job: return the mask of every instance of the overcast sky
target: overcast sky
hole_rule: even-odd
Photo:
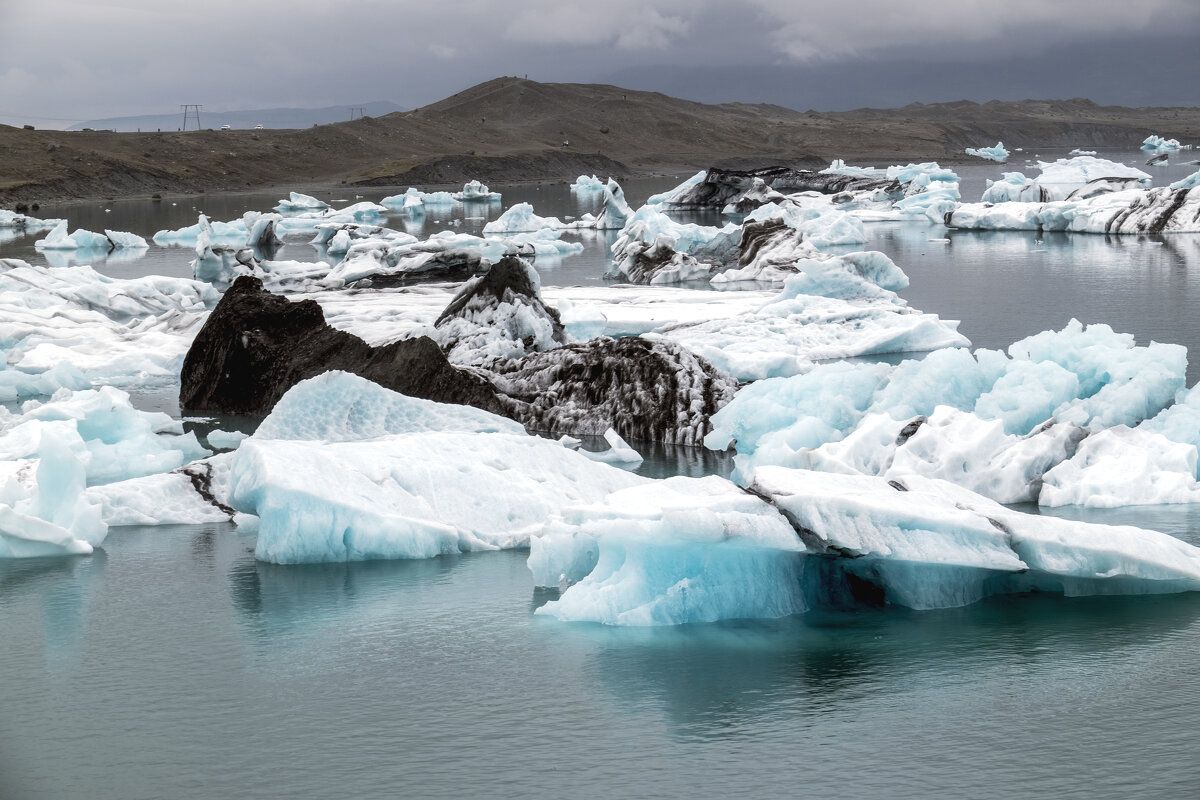
[[[764,101],[829,111],[862,105],[897,106],[913,102],[1083,96],[1126,105],[1198,104],[1200,3],[1195,0],[773,0],[645,0],[555,1],[425,0],[201,0],[0,0],[0,123],[60,127],[87,119],[178,111],[180,103],[201,103],[211,111],[288,106],[314,107],[388,100],[414,108],[498,75],[525,75],[541,81],[611,82],[707,101]]]

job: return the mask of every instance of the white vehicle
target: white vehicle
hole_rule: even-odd
[[[231,126],[227,124],[225,124],[220,127],[220,130],[230,130]]]
[[[254,125],[256,130],[260,130],[264,128],[265,127],[261,124]]]

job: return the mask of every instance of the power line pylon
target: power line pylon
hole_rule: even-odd
[[[199,113],[202,108],[201,104],[180,104],[183,111],[183,125],[181,130],[186,131],[187,129],[189,116],[194,116],[197,130],[200,130],[200,118]]]

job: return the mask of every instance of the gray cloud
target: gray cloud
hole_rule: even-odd
[[[213,109],[351,104],[382,98],[415,107],[500,74],[525,74],[546,81],[605,81],[619,75],[636,75],[641,88],[657,88],[655,74],[672,74],[671,90],[688,94],[687,71],[697,69],[693,97],[723,68],[754,69],[761,80],[784,79],[788,65],[862,66],[866,62],[916,64],[1029,58],[1063,46],[1152,34],[1193,35],[1200,31],[1200,7],[1191,0],[1055,0],[988,0],[869,0],[787,3],[776,0],[607,0],[603,3],[538,0],[499,4],[485,0],[457,0],[447,3],[370,0],[329,2],[216,0],[184,5],[153,0],[40,0],[36,2],[0,1],[0,122],[54,127],[57,121],[173,111],[180,103],[199,102]],[[783,98],[788,86],[747,85],[744,100]],[[1142,54],[1146,76],[1154,78],[1157,56],[1152,46]],[[927,98],[927,86],[913,85],[896,102]],[[1004,74],[997,74],[996,96],[1004,95]]]

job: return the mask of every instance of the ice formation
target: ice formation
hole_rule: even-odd
[[[635,470],[644,460],[641,454],[624,441],[616,431],[610,427],[604,432],[603,437],[608,445],[607,449],[599,451],[590,451],[582,450],[578,451],[592,460],[616,465]]]
[[[962,204],[946,215],[946,223],[950,228],[984,230],[1028,230],[1061,231],[1123,235],[1200,232],[1200,192],[1185,188],[1156,188],[1105,192],[1085,199],[1044,202],[1017,202]]]
[[[472,180],[464,184],[462,191],[453,195],[454,199],[464,202],[500,202],[502,193],[490,191],[489,187],[477,180]]]
[[[282,401],[280,417],[269,416],[255,435],[242,443],[234,455],[229,478],[231,507],[260,517],[256,558],[279,563],[427,557],[441,553],[520,546],[565,504],[596,502],[612,491],[646,481],[624,471],[595,462],[554,442],[512,431],[513,422],[474,410],[443,406],[391,393],[351,376],[333,374],[297,386],[295,402]]]
[[[912,310],[892,290],[907,285],[907,278],[883,253],[869,252],[800,262],[802,272],[785,280],[783,291],[755,310],[732,318],[665,325],[645,335],[666,338],[687,348],[743,381],[800,374],[811,369],[816,361],[893,352],[916,352],[967,345],[968,341],[956,331],[957,323]]]
[[[6,384],[15,387],[16,396],[46,393],[60,386],[83,389],[83,382],[124,387],[163,385],[176,381],[187,345],[219,298],[212,286],[190,280],[157,276],[118,280],[99,274],[89,266],[44,269],[14,260],[0,266],[0,360],[8,365],[0,374],[0,392]],[[31,390],[40,381],[49,381],[41,391]]]
[[[586,504],[568,504],[531,539],[529,563],[535,585],[563,589],[559,598],[543,605],[535,612],[567,621],[588,621],[614,625],[665,625],[743,618],[774,618],[806,610],[800,581],[803,545],[781,515],[764,502],[718,477],[695,479],[678,477],[633,485]]]
[[[1185,178],[1170,184],[1169,188],[1175,190],[1188,190],[1200,188],[1200,169],[1198,171]]]
[[[325,210],[331,208],[328,204],[311,196],[292,191],[288,199],[279,201],[276,210],[282,213],[299,213]]]
[[[37,250],[94,250],[106,253],[115,249],[148,249],[148,243],[141,237],[131,233],[106,230],[101,234],[79,229],[69,235],[67,231],[67,220],[60,220],[45,238],[35,241],[34,245]]]
[[[499,235],[536,231],[547,228],[554,229],[565,228],[569,225],[555,217],[541,217],[535,214],[531,204],[523,202],[515,204],[506,210],[501,216],[485,225],[482,232],[486,235]]]
[[[401,210],[411,213],[424,213],[424,207],[445,207],[454,205],[459,200],[450,192],[440,191],[427,193],[410,186],[403,195],[395,195],[383,198],[379,203],[384,207],[395,210]]]
[[[0,462],[0,559],[60,555],[87,554],[103,542],[107,534],[107,526],[101,518],[99,505],[84,496],[85,467],[75,445],[78,435],[65,424],[42,426],[32,434],[37,438],[35,454],[24,458],[8,456]]]
[[[1104,193],[1150,187],[1151,176],[1143,171],[1121,163],[1084,155],[1050,162],[1038,162],[1041,172],[1037,178],[1030,178],[1019,172],[1007,172],[1001,181],[990,181],[982,197],[983,203],[1022,202],[1042,202],[1066,200],[1084,200]]]
[[[569,188],[571,192],[580,194],[599,193],[603,191],[607,182],[602,180],[595,175],[579,175]]]
[[[1012,345],[1008,357],[996,351],[943,350],[893,367],[871,364],[829,364],[788,380],[763,381],[744,388],[715,418],[706,445],[718,449],[737,446],[735,480],[750,480],[760,466],[775,465],[877,475],[918,474],[950,480],[1001,502],[1037,502],[1050,472],[1065,461],[1085,462],[1088,456],[1079,443],[1109,428],[1138,425],[1171,405],[1184,383],[1186,351],[1178,345],[1135,346],[1131,336],[1116,333],[1103,324],[1085,327],[1074,321],[1061,331],[1040,333]],[[1048,504],[1063,495],[1050,493]]]
[[[966,148],[966,154],[998,162],[1003,163],[1009,158],[1009,151],[1004,147],[1002,142],[998,142],[995,146],[979,148]]]
[[[962,606],[993,594],[1039,590],[1062,593],[1069,596],[1190,591],[1200,588],[1200,550],[1168,535],[1126,526],[1105,526],[1017,512],[950,483],[911,475],[888,479],[872,476],[842,475],[769,467],[757,470],[751,490],[774,503],[799,532],[810,554],[826,556],[819,592],[922,609]]]
[[[1143,142],[1141,146],[1142,150],[1150,152],[1164,152],[1177,151],[1183,149],[1191,149],[1190,145],[1185,146],[1175,139],[1166,139],[1158,135],[1149,135]]]

